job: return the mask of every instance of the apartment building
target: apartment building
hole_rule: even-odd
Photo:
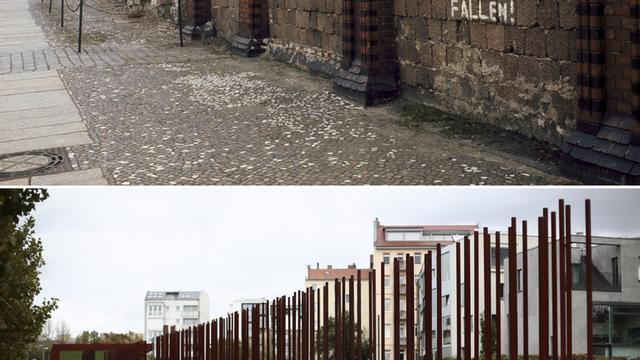
[[[177,330],[185,328],[189,326],[205,322],[209,319],[209,299],[207,293],[203,291],[147,291],[145,298],[145,328],[144,336],[146,341],[152,342],[155,337],[161,334],[165,325],[170,327],[175,326]]]
[[[342,278],[345,278],[346,299],[344,303],[348,304],[350,299],[348,279],[353,276],[354,280],[354,294],[357,294],[357,274],[360,270],[361,282],[361,303],[362,321],[361,329],[364,337],[368,337],[369,325],[369,316],[365,315],[369,313],[369,281],[368,279],[371,269],[358,269],[355,264],[350,265],[346,268],[333,268],[331,264],[324,268],[320,268],[318,263],[315,268],[307,266],[307,275],[305,279],[305,288],[310,287],[314,289],[324,289],[325,283],[329,282],[328,300],[329,298],[328,309],[329,317],[335,317],[335,278],[339,279],[340,283]],[[354,305],[356,300],[358,298],[354,298]],[[349,311],[348,307],[344,310]]]
[[[371,256],[372,267],[376,270],[376,298],[378,306],[377,313],[377,332],[379,338],[381,329],[380,318],[380,312],[384,310],[384,348],[381,348],[380,340],[376,343],[378,358],[384,360],[403,360],[406,346],[406,314],[406,305],[403,298],[400,302],[400,312],[401,316],[399,329],[400,335],[400,359],[393,359],[394,334],[392,325],[394,321],[393,304],[393,258],[399,258],[401,273],[406,269],[405,258],[407,254],[415,257],[414,269],[415,279],[406,279],[401,275],[399,281],[402,289],[407,281],[417,281],[422,267],[423,256],[429,251],[435,252],[436,245],[440,243],[444,247],[473,234],[477,229],[477,225],[423,225],[391,226],[381,225],[377,218],[374,222],[374,250]],[[380,280],[381,268],[384,267],[384,278]],[[384,302],[380,305],[380,300],[384,293]],[[415,290],[416,298],[419,292]],[[418,299],[413,303],[418,304]]]
[[[619,238],[592,236],[592,241],[593,307],[591,313],[593,324],[593,349],[595,355],[634,358],[640,358],[640,238]],[[587,353],[586,275],[585,238],[582,234],[572,235],[571,257],[572,279],[572,347],[573,353]],[[537,271],[539,262],[538,247],[528,250],[529,291],[528,296],[529,354],[539,354],[538,322],[539,312],[539,287],[545,284],[539,284]],[[522,304],[523,294],[519,280],[517,289],[518,317],[518,324],[522,324],[523,320]],[[511,332],[506,319],[509,315],[507,309],[502,313],[503,328],[502,335],[506,340]],[[551,319],[552,313],[551,281],[547,281],[550,296],[549,307],[549,323],[554,324]],[[519,325],[518,336],[518,353],[521,355],[523,342],[521,325]],[[518,274],[522,276],[522,252],[517,255]],[[508,299],[508,278],[505,287],[505,299]],[[507,340],[503,346],[503,351],[508,351]],[[549,266],[551,266],[551,249],[549,249]],[[550,338],[549,349],[552,349],[552,342]]]

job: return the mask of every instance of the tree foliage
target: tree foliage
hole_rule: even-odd
[[[107,333],[100,333],[94,330],[90,331],[83,331],[76,339],[76,343],[81,344],[97,344],[102,343],[119,344],[123,344],[134,343],[139,342],[143,340],[142,334],[135,333],[130,331],[127,333],[115,333],[111,332]]]
[[[37,204],[48,198],[47,190],[37,189],[2,189],[0,193],[0,353],[6,359],[24,359],[29,344],[37,340],[51,314],[57,307],[57,299],[45,299],[40,304],[35,304],[35,298],[41,291],[39,276],[41,267],[45,264],[42,254],[42,242],[34,236],[34,230],[35,221],[31,214]]]
[[[353,339],[348,339],[350,315],[346,312],[342,327],[342,338],[341,336],[342,350],[342,354],[348,354],[352,346],[354,346],[356,341],[356,328],[354,328]],[[328,320],[328,339],[329,359],[335,359],[336,322],[334,317],[330,317]],[[370,343],[366,331],[362,331],[362,347],[361,345],[362,356],[361,360],[366,360],[370,359]],[[323,342],[324,326],[321,326],[317,333],[317,343],[318,351],[323,352]]]

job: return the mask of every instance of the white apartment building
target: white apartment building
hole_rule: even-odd
[[[203,291],[147,291],[145,298],[145,330],[144,335],[146,341],[150,342],[157,336],[162,334],[163,326],[175,326],[177,330],[182,329],[197,324],[205,322],[209,319],[209,299],[207,293]]]

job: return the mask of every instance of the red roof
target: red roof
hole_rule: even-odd
[[[343,278],[341,277],[350,278],[352,275],[356,280],[357,276],[357,271],[360,270],[361,272],[361,280],[368,280],[368,275],[371,271],[371,269],[360,269],[352,268],[343,269],[331,268],[333,269],[324,268],[322,269],[308,269],[307,280],[323,280],[332,281],[337,278]]]
[[[478,225],[399,225],[387,226],[381,225],[377,219],[374,222],[376,230],[374,245],[377,248],[400,248],[434,247],[438,244],[447,245],[453,243],[453,241],[446,240],[440,241],[424,240],[408,241],[387,241],[385,231],[387,229],[393,230],[408,229],[423,230],[421,231],[434,232],[441,231],[445,232],[458,231],[462,233],[467,233],[471,234],[478,229]]]

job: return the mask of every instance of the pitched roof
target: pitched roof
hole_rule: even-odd
[[[337,278],[343,278],[341,277],[349,278],[352,276],[357,279],[357,271],[360,270],[361,272],[361,280],[368,280],[368,275],[371,271],[371,269],[344,268],[340,269],[334,268],[325,268],[321,269],[308,269],[307,280],[321,280],[332,281]]]

